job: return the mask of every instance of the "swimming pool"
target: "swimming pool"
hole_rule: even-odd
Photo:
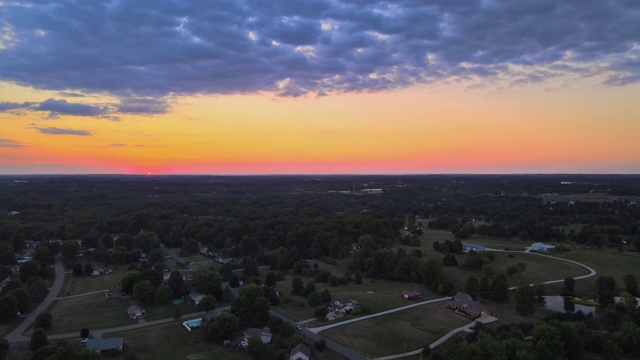
[[[198,319],[194,319],[183,322],[182,324],[190,333],[192,330],[200,327],[202,323],[202,318],[196,318]]]

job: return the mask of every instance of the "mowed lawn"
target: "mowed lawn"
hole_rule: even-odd
[[[114,268],[112,274],[97,276],[84,276],[76,277],[69,273],[65,274],[64,283],[59,295],[60,297],[72,295],[76,295],[86,293],[104,290],[121,285],[121,278],[124,273],[126,273],[126,267],[122,267],[118,268]]]
[[[48,334],[64,334],[78,332],[83,328],[88,328],[92,330],[102,329],[132,324],[136,322],[127,316],[127,308],[133,304],[132,300],[113,299],[107,300],[104,293],[94,294],[57,300],[50,306],[48,310],[53,316],[53,325]]]
[[[321,334],[369,357],[386,356],[416,350],[432,343],[453,329],[469,324],[471,320],[458,314],[446,307],[444,302],[426,305],[361,321],[324,331]]]
[[[125,346],[124,354],[134,352],[139,360],[172,359],[206,360],[213,359],[223,359],[238,360],[247,358],[246,352],[232,349],[232,348],[206,342],[202,340],[201,328],[190,333],[178,322],[172,322],[167,324],[122,332],[109,334],[108,337],[123,337]]]

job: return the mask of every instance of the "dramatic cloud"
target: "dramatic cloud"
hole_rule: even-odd
[[[37,111],[48,111],[54,114],[61,114],[77,116],[99,116],[107,113],[108,109],[104,107],[82,104],[70,103],[65,100],[49,99],[32,108]]]
[[[0,147],[11,148],[17,148],[24,147],[27,146],[23,143],[16,141],[8,139],[4,139],[0,138]]]
[[[0,112],[4,112],[12,110],[22,109],[30,107],[33,103],[29,102],[20,103],[10,102],[0,102]]]
[[[135,0],[78,2],[69,0],[53,0],[41,3],[15,1],[3,5],[3,41],[0,45],[0,79],[34,87],[69,92],[106,92],[124,99],[132,94],[138,100],[122,101],[119,112],[149,114],[167,111],[165,103],[139,99],[197,93],[220,94],[274,91],[284,96],[297,96],[309,93],[324,94],[339,92],[380,91],[436,81],[501,78],[512,83],[537,82],[569,74],[583,77],[599,75],[610,85],[622,85],[640,81],[640,2],[632,0],[575,2],[550,0],[530,1],[417,1],[290,0],[285,1],[239,0],[207,4],[197,1],[170,1],[149,3]],[[57,103],[49,105],[60,113],[100,113],[100,108],[79,108]]]
[[[66,135],[87,136],[91,136],[92,134],[91,132],[84,130],[65,129],[61,128],[53,127],[47,127],[45,128],[35,128],[41,133],[51,135]]]

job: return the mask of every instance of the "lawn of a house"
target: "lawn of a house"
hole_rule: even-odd
[[[416,350],[432,343],[453,329],[469,324],[472,320],[462,316],[447,308],[444,302],[426,305],[341,326],[321,332],[321,334],[352,349],[369,357],[386,356]]]
[[[84,276],[76,277],[69,273],[65,274],[64,282],[61,290],[59,296],[63,297],[64,296],[75,295],[87,293],[104,290],[121,285],[121,278],[123,274],[127,272],[127,267],[114,267],[112,273],[107,275],[93,276]]]

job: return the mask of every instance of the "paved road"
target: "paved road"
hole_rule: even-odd
[[[35,310],[28,314],[21,324],[5,337],[10,343],[30,341],[30,338],[22,335],[35,320],[38,315],[42,312],[56,299],[63,285],[65,273],[61,257],[61,255],[57,255],[55,258],[55,263],[54,267],[55,271],[55,278],[53,286],[49,289],[49,293],[40,305]]]

